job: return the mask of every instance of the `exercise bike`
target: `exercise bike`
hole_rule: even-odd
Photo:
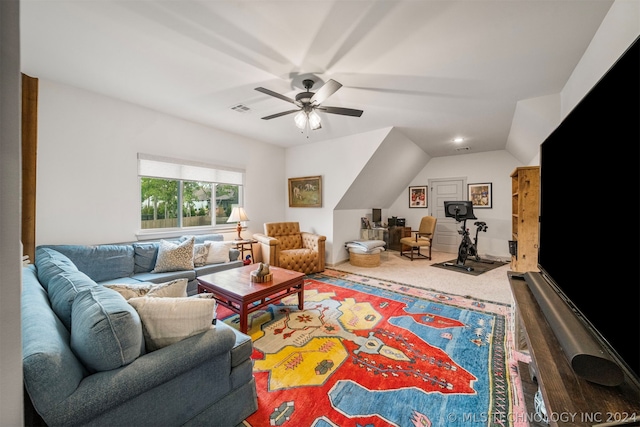
[[[451,266],[463,269],[470,272],[474,270],[473,267],[465,265],[466,261],[470,256],[478,262],[493,264],[493,261],[482,260],[479,255],[477,249],[478,235],[479,231],[486,232],[488,228],[485,222],[477,221],[473,224],[476,226],[476,232],[474,240],[471,240],[469,231],[465,224],[468,219],[472,220],[477,219],[473,212],[473,207],[471,201],[463,201],[449,202],[445,201],[444,204],[446,217],[454,218],[458,223],[462,222],[462,225],[458,232],[463,237],[458,250],[458,256],[455,264],[451,263],[444,263],[445,266]]]

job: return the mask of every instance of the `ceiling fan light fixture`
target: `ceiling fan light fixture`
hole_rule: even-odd
[[[294,109],[262,117],[263,120],[268,120],[295,113],[294,120],[296,127],[302,131],[306,129],[317,130],[322,128],[321,123],[321,118],[315,111],[316,107],[326,113],[356,117],[360,117],[364,111],[347,108],[322,106],[321,105],[326,99],[343,86],[330,78],[316,93],[310,91],[315,81],[306,78],[303,82],[306,91],[297,94],[294,99],[262,87],[255,88],[255,90],[280,99],[293,104],[301,110]]]
[[[321,128],[321,119],[319,115],[314,111],[312,110],[308,115],[309,125],[312,130],[316,130]]]
[[[296,125],[300,130],[304,130],[306,126],[307,122],[307,116],[305,112],[301,110],[294,117],[294,121]]]

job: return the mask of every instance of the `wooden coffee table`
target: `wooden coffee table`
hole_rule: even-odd
[[[261,283],[251,282],[250,273],[258,268],[254,263],[241,267],[222,271],[198,277],[198,293],[212,293],[217,302],[221,305],[240,315],[240,331],[247,334],[247,317],[249,313],[260,309],[289,295],[298,293],[298,308],[302,311],[304,302],[304,280],[305,274],[277,267],[270,267],[270,271],[273,275],[272,281]]]

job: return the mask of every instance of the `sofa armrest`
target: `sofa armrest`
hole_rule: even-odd
[[[220,373],[221,378],[229,377],[231,370],[231,352],[236,342],[236,335],[231,328],[217,327],[216,328],[188,338],[140,357],[130,364],[121,368],[97,373],[84,378],[74,393],[58,403],[50,413],[42,414],[45,421],[52,425],[85,424],[102,413],[112,410],[127,401],[148,392],[171,381],[182,374],[198,367],[210,360],[218,358],[229,360],[222,365],[227,365],[227,372]]]
[[[308,232],[301,232],[302,242],[303,248],[310,249],[314,251],[319,253],[319,271],[323,271],[325,268],[325,248],[326,236],[316,234]]]
[[[326,236],[318,235],[313,233],[307,232],[301,232],[302,244],[302,248],[310,249],[314,251],[319,251],[320,245],[324,245],[326,240]]]
[[[252,236],[260,244],[262,257],[263,262],[275,267],[279,266],[279,249],[280,245],[278,239],[264,235],[266,234],[257,233]]]

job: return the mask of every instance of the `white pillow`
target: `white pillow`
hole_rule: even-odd
[[[182,278],[159,284],[150,283],[132,284],[105,284],[104,286],[114,290],[121,294],[126,300],[133,298],[145,296],[154,297],[187,297],[187,291],[188,279]]]
[[[214,328],[212,322],[215,316],[216,308],[216,299],[204,298],[160,298],[138,297],[127,300],[138,313],[142,322],[142,327],[147,351],[153,351],[165,347],[194,335]]]
[[[233,242],[229,241],[205,241],[205,243],[210,243],[209,252],[207,257],[206,264],[215,264],[229,262],[229,250],[233,247]]]
[[[197,267],[205,265],[206,263],[211,244],[211,242],[200,244],[195,244],[194,249],[194,266]]]
[[[176,244],[165,240],[161,240],[158,250],[158,253],[155,268],[150,272],[156,273],[172,271],[191,270],[194,268],[193,258],[194,254],[195,237],[192,237],[179,244]]]

